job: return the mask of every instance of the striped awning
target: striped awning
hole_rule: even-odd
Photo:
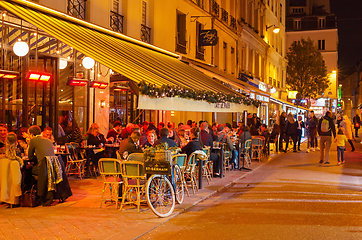
[[[215,92],[230,93],[237,93],[197,70],[180,61],[177,55],[131,38],[127,36],[87,22],[31,2],[20,0],[0,0],[0,6],[47,33],[55,38],[117,72],[136,82],[145,81],[148,83],[160,86],[164,84],[181,86],[199,90],[207,90]]]

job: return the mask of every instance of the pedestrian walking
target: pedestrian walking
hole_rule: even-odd
[[[343,119],[340,124],[340,126],[344,128],[344,132],[348,140],[348,141],[352,148],[352,152],[356,150],[355,149],[352,139],[353,141],[353,135],[352,124],[347,115],[345,115],[344,114]]]
[[[315,148],[317,144],[317,140],[316,135],[317,137],[317,132],[318,120],[314,114],[314,111],[311,111],[307,127],[310,144],[310,150],[308,147],[307,152],[311,151],[315,151]]]
[[[297,127],[297,135],[296,133],[297,141],[298,151],[301,151],[300,148],[302,133],[302,129],[305,128],[304,122],[302,120],[302,116],[298,116]]]
[[[323,163],[324,160],[324,164],[329,164],[329,152],[332,141],[332,133],[335,138],[336,136],[336,132],[332,117],[330,116],[332,115],[330,111],[327,111],[324,117],[321,118],[318,124],[318,132],[320,136],[320,159],[319,163]]]
[[[358,133],[360,126],[361,122],[359,121],[361,120],[359,115],[358,114],[357,112],[354,118],[353,116],[353,121],[355,132],[355,137],[358,137]]]
[[[346,136],[344,134],[344,130],[343,128],[339,128],[338,133],[335,139],[334,138],[334,143],[337,143],[337,153],[338,165],[343,164],[344,162],[344,155],[345,145],[347,141],[348,141]]]
[[[287,121],[285,126],[286,142],[286,147],[284,151],[285,152],[287,152],[288,148],[289,140],[289,138],[291,138],[293,142],[293,152],[297,152],[296,149],[297,131],[297,123],[294,119],[293,115],[290,112],[287,117]]]
[[[282,112],[281,116],[280,114],[279,125],[280,129],[279,144],[279,151],[284,151],[283,146],[283,141],[285,138],[285,131],[284,133],[285,129],[286,121],[285,119],[287,115],[286,116],[286,112]]]

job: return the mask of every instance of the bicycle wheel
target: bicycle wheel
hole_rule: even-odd
[[[173,170],[174,183],[175,197],[178,204],[180,204],[183,202],[184,196],[184,188],[182,178],[182,173],[180,168],[178,165],[174,165]]]
[[[175,206],[175,199],[174,190],[172,185],[167,177],[163,175],[152,175],[148,180],[146,186],[146,196],[148,205],[155,214],[160,217],[167,217],[172,214]]]

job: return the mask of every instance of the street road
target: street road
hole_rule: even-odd
[[[339,166],[337,165],[335,145],[332,145],[330,156],[330,165],[319,164],[319,151],[312,153],[305,153],[305,149],[299,153],[286,153],[268,163],[241,179],[228,189],[206,200],[142,236],[139,239],[257,239],[362,239],[362,160],[361,145],[356,142],[357,152],[345,152],[346,164]]]

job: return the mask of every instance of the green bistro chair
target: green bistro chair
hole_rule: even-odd
[[[186,192],[188,197],[189,197],[189,193],[188,191],[186,182],[185,177],[185,171],[187,163],[187,155],[185,154],[177,154],[172,156],[172,160],[173,164],[177,164],[180,167],[182,175],[183,188],[184,188]]]
[[[100,207],[102,207],[102,203],[107,201],[116,202],[116,206],[118,209],[119,199],[122,197],[119,197],[119,192],[118,192],[122,183],[121,178],[121,163],[119,160],[111,158],[101,158],[98,163],[100,174],[103,180],[102,198],[101,201]],[[107,188],[109,188],[110,192],[110,198],[106,199],[104,199],[104,194]]]

